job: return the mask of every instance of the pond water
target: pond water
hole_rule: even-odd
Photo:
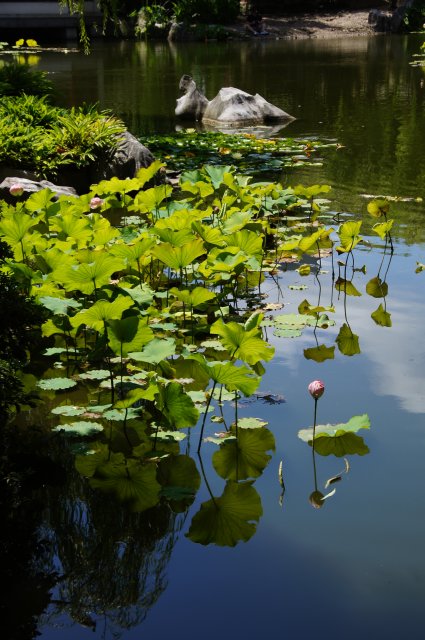
[[[353,282],[362,295],[345,299],[333,288],[331,259],[324,257],[320,276],[303,278],[289,266],[262,287],[270,302],[282,302],[292,314],[305,297],[311,304],[336,305],[335,326],[317,334],[318,341],[332,347],[342,324],[347,321],[359,339],[360,353],[346,357],[336,346],[334,358],[321,363],[304,357],[304,350],[316,346],[315,335],[310,328],[294,339],[276,337],[269,328],[266,336],[276,349],[275,359],[267,364],[261,387],[264,397],[240,403],[240,416],[266,419],[276,439],[276,449],[262,475],[254,482],[264,510],[252,539],[232,547],[196,544],[185,536],[202,503],[223,493],[224,483],[210,463],[214,445],[206,443],[198,460],[194,436],[192,455],[205,477],[189,512],[173,514],[161,505],[143,514],[129,514],[88,488],[69,463],[65,494],[59,486],[40,491],[40,507],[26,517],[49,543],[46,547],[28,539],[20,551],[20,537],[16,533],[15,552],[19,557],[15,577],[6,584],[15,607],[9,606],[10,634],[4,639],[39,637],[45,640],[100,638],[242,638],[249,640],[260,637],[354,639],[365,633],[375,640],[422,639],[425,592],[425,557],[422,546],[425,535],[425,344],[423,328],[425,313],[425,274],[415,272],[416,262],[425,262],[424,204],[416,199],[425,198],[425,91],[423,70],[408,65],[423,40],[418,36],[184,45],[129,43],[95,45],[92,55],[41,53],[38,67],[52,72],[65,105],[96,102],[120,115],[134,134],[141,136],[175,131],[174,109],[179,77],[189,72],[210,99],[221,86],[235,86],[261,95],[298,118],[280,133],[285,136],[322,136],[338,141],[342,148],[326,150],[322,166],[297,169],[278,177],[286,184],[330,184],[333,215],[363,219],[367,241],[355,251],[356,271]],[[327,389],[318,403],[318,423],[343,423],[354,415],[369,414],[371,429],[359,432],[367,448],[362,455],[347,455],[348,473],[343,457],[319,455],[298,438],[298,431],[312,424],[314,404],[306,389],[311,380],[322,379]],[[372,222],[366,213],[367,195],[400,197],[392,205],[394,256],[377,237],[368,236]],[[384,301],[367,294],[365,284],[379,273],[389,288]],[[370,316],[383,301],[391,316],[392,327],[378,326]],[[324,494],[336,490],[318,510],[308,500],[316,486]],[[326,480],[343,472],[339,481],[324,490]],[[285,492],[278,481],[281,461]],[[25,582],[25,570],[36,576]],[[307,290],[288,289],[306,284]]]

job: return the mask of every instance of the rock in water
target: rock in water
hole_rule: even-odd
[[[227,87],[221,89],[217,95],[208,105],[203,116],[203,122],[210,125],[249,126],[281,122],[286,122],[296,119],[279,108],[266,101],[263,97],[258,94],[252,95],[234,87]]]

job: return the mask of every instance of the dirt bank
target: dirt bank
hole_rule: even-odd
[[[267,36],[257,36],[265,39],[270,38],[328,38],[367,35],[373,35],[377,33],[368,23],[369,10],[362,10],[358,11],[343,11],[336,13],[305,14],[277,16],[264,15],[263,20],[264,29],[270,34]],[[242,34],[245,30],[245,24],[242,18],[237,28]]]

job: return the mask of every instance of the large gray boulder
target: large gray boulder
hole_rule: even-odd
[[[208,99],[197,88],[197,86],[191,76],[185,74],[182,77],[179,84],[179,89],[183,94],[181,98],[177,99],[177,105],[175,111],[176,116],[180,118],[199,121],[201,120],[209,103]]]
[[[116,150],[102,158],[91,170],[91,181],[95,183],[105,179],[109,179],[115,177],[122,179],[135,177],[138,171],[142,168],[146,168],[154,162],[154,157],[147,147],[142,144],[130,133],[127,131],[120,135],[120,141]]]
[[[222,88],[214,99],[210,101],[197,89],[196,84],[190,76],[184,75],[181,79],[179,87],[185,93],[177,102],[175,113],[178,117],[183,117],[194,120],[201,120],[203,124],[211,126],[235,128],[282,123],[287,123],[295,119],[291,115],[268,102],[258,94],[252,95],[234,87]]]
[[[266,101],[263,97],[258,94],[252,95],[234,87],[227,87],[221,89],[217,95],[208,105],[203,116],[203,122],[212,125],[245,126],[283,122],[294,120],[294,118],[279,108]]]
[[[31,194],[42,190],[48,188],[54,193],[56,198],[62,195],[73,197],[77,197],[76,191],[71,187],[63,186],[59,186],[45,180],[37,181],[17,176],[12,176],[10,177],[6,177],[0,184],[0,199],[10,203],[16,204],[16,198],[27,199]],[[19,185],[22,190],[22,194],[18,195],[14,195],[10,192]]]

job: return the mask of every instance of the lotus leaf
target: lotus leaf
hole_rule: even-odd
[[[44,390],[49,391],[57,391],[69,389],[77,385],[77,381],[67,378],[56,377],[58,378],[41,379],[37,382],[37,386]]]
[[[92,436],[92,435],[97,434],[105,428],[102,425],[96,422],[86,421],[78,421],[71,423],[58,425],[51,430],[62,433],[71,437],[75,437],[76,438]]]
[[[176,344],[174,338],[164,338],[166,339],[153,338],[145,347],[142,351],[132,351],[127,355],[138,362],[144,362],[153,364],[157,364],[163,360],[174,355],[176,350]]]

